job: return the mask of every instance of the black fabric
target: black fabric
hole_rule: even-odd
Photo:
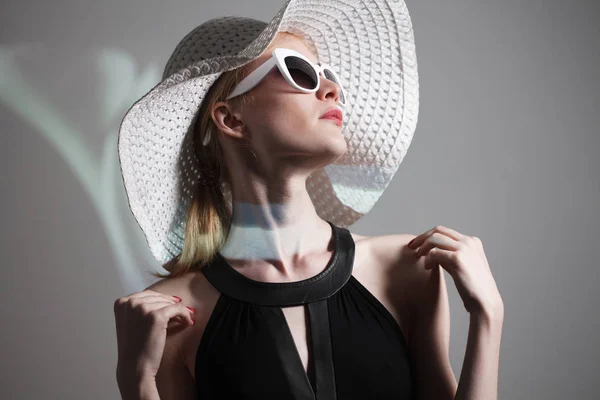
[[[402,331],[391,314],[352,274],[354,255],[354,242],[349,231],[331,224],[334,241],[334,254],[322,273],[303,281],[284,283],[268,283],[251,280],[233,269],[220,254],[203,271],[207,278],[221,293],[203,333],[196,356],[195,370],[198,399],[225,399],[338,400],[369,399],[414,399],[413,373],[409,364],[409,351]],[[309,359],[308,375],[304,368],[282,308],[305,304],[307,316]]]

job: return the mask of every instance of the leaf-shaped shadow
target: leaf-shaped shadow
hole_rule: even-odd
[[[70,74],[69,85],[89,85],[89,81],[77,82],[72,79],[94,79],[100,89],[92,91],[99,96],[95,122],[104,134],[104,141],[101,155],[94,154],[90,145],[85,141],[86,135],[77,128],[77,124],[66,116],[66,110],[56,109],[57,101],[51,101],[55,96],[44,97],[39,89],[29,82],[53,79],[48,76],[26,77],[23,66],[30,64],[45,63],[48,59],[48,46],[41,43],[0,47],[0,101],[42,136],[64,160],[82,185],[99,216],[116,259],[116,265],[127,293],[137,291],[144,281],[135,260],[133,249],[138,248],[137,254],[145,254],[148,264],[157,263],[150,255],[140,230],[135,230],[122,215],[128,208],[118,162],[117,141],[120,120],[131,104],[153,86],[161,76],[157,66],[147,66],[141,74],[136,73],[136,62],[132,56],[120,50],[104,49],[76,55],[78,61],[66,60],[63,72],[74,65],[79,66],[87,62],[92,64],[91,69],[93,73]]]

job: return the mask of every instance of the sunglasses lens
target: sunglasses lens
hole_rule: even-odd
[[[288,70],[292,78],[297,85],[303,88],[311,90],[317,87],[318,78],[315,71],[309,63],[302,59],[298,57],[294,56],[286,56],[285,59],[285,63]]]
[[[318,78],[317,73],[313,67],[306,61],[296,56],[288,56],[284,58],[286,66],[292,78],[297,85],[308,90],[312,90],[316,88],[318,84]],[[341,89],[341,85],[335,74],[329,69],[325,68],[323,72],[326,78],[336,83]],[[340,102],[345,105],[345,96],[342,88],[340,91]]]

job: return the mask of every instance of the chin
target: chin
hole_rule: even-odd
[[[344,154],[348,149],[347,146],[347,142],[345,136],[340,132],[338,140],[336,140],[336,143],[339,143],[339,146],[340,156]]]
[[[336,157],[330,162],[334,162],[339,158],[346,153],[348,149],[347,147],[347,143],[344,136],[340,134],[340,137],[335,139],[330,142],[331,144],[330,149],[333,156]]]

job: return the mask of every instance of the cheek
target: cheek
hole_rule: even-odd
[[[263,130],[271,132],[277,135],[292,135],[296,137],[303,132],[314,129],[314,124],[318,120],[314,113],[306,109],[306,104],[299,104],[299,102],[294,102],[290,101],[271,104],[264,109],[262,124]]]

